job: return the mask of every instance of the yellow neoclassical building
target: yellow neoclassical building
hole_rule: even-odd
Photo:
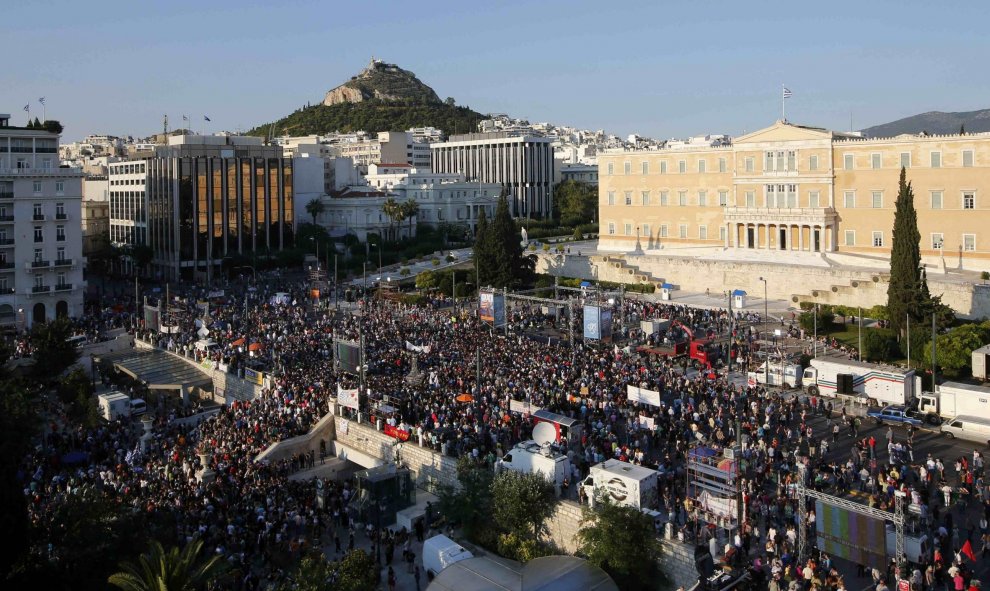
[[[899,174],[904,166],[914,191],[923,260],[948,269],[990,270],[990,133],[937,136],[904,135],[891,138],[865,139],[854,135],[779,121],[770,127],[733,139],[730,146],[687,145],[665,150],[607,152],[599,155],[600,251],[649,254],[727,251],[730,257],[796,260],[808,256],[833,258],[841,262],[889,259]]]

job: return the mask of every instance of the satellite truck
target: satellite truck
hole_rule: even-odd
[[[506,469],[524,473],[541,474],[553,483],[558,495],[562,489],[563,481],[571,476],[571,464],[567,455],[553,450],[551,445],[556,439],[556,429],[551,423],[541,422],[534,427],[533,434],[534,439],[521,442],[515,446],[506,454],[496,462],[496,473]]]
[[[876,364],[829,356],[813,358],[809,367],[805,368],[802,377],[802,382],[810,396],[842,397],[866,399],[872,405],[908,405],[920,392],[920,377],[916,375],[914,370],[888,365]]]
[[[595,502],[607,497],[613,504],[629,506],[642,510],[655,508],[658,501],[658,474],[655,470],[614,459],[610,459],[591,467],[589,475],[581,484],[591,507],[595,507]]]

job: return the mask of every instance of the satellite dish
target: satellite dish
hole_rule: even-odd
[[[533,434],[534,441],[542,447],[550,444],[556,442],[556,430],[551,423],[541,421],[534,427]]]
[[[210,331],[204,327],[205,328],[200,328],[197,332],[197,333],[201,338],[205,338],[208,334],[209,335]]]

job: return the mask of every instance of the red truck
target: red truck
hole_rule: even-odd
[[[670,344],[664,344],[656,346],[641,346],[637,350],[645,354],[654,355],[667,359],[674,359],[686,356],[691,360],[691,364],[695,369],[706,368],[711,368],[716,359],[717,349],[710,339],[695,339],[693,331],[679,321],[675,321],[672,326],[678,326],[688,335],[686,339],[674,341]]]

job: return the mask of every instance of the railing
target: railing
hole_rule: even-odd
[[[46,268],[50,266],[50,261],[46,260],[38,260],[34,261],[30,261],[25,264],[25,267],[29,270],[33,269]]]
[[[0,295],[14,294],[14,288],[8,287],[0,287]],[[1,321],[3,319],[1,318],[0,318]]]
[[[11,246],[15,244],[15,239],[9,238],[0,238],[0,246]]]
[[[0,168],[0,176],[45,176],[82,177],[83,173],[80,169],[55,167],[57,168]]]
[[[45,285],[37,285],[33,286],[31,292],[32,294],[47,293],[51,290],[51,286]]]
[[[0,222],[14,222],[14,217],[11,213],[10,215],[0,215]]]
[[[58,220],[67,220],[68,218],[67,214],[63,213],[56,213],[55,215],[55,219]]]
[[[0,200],[10,199],[14,199],[14,194],[11,192],[0,192]]]
[[[12,269],[14,268],[14,263],[5,261],[4,262],[0,262],[0,271]]]
[[[43,214],[33,214],[32,218],[34,222],[35,221],[45,221],[47,217]]]
[[[70,283],[66,283],[68,284],[59,284],[55,285],[54,290],[55,292],[66,291],[70,291],[73,289],[73,285]]]
[[[56,259],[53,264],[56,267],[68,266],[72,266],[75,260],[71,259]]]
[[[777,208],[759,207],[747,207],[736,206],[732,207],[727,207],[726,214],[745,215],[826,215],[835,213],[834,209],[830,207],[809,208],[801,207],[788,208],[788,207]]]

